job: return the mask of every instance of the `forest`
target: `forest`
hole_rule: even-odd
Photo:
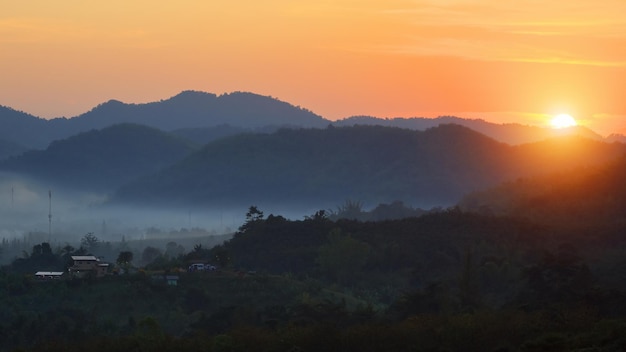
[[[71,187],[111,192],[106,206],[89,204],[86,225],[60,227],[78,221],[79,207],[60,212],[63,189],[24,192],[29,189],[16,182],[5,182],[10,201],[3,207],[5,226],[13,221],[15,229],[38,228],[33,219],[47,219],[48,233],[36,229],[0,243],[0,351],[356,351],[626,351],[626,206],[624,145],[570,136],[510,146],[459,125],[442,125],[422,131],[376,126],[363,126],[290,129],[230,135],[230,127],[223,126],[226,136],[203,143],[187,136],[206,136],[205,132],[189,129],[172,134],[150,127],[126,123],[55,140],[44,150],[30,150],[3,160],[0,168]],[[170,206],[153,215],[151,228],[106,226],[106,207],[126,202]],[[71,273],[76,259],[88,257],[107,265],[106,275]],[[211,203],[224,233],[191,226],[209,214],[191,205]],[[313,210],[295,220],[292,215],[264,209],[277,204],[288,211],[302,204],[310,208],[337,203],[339,198],[346,201],[334,209]],[[190,227],[163,229],[154,224],[174,209],[183,211],[173,223]],[[139,108],[112,102],[93,110],[92,114]],[[239,222],[230,225],[229,202],[243,204]],[[130,217],[139,218],[141,206],[122,209]],[[23,209],[36,210],[37,218],[18,217]],[[20,204],[20,196],[26,195],[40,202]],[[98,232],[79,232],[86,227],[102,229]]]
[[[231,238],[216,246],[195,245],[187,251],[171,241],[164,248],[146,247],[140,255],[113,244],[108,245],[120,251],[107,276],[99,278],[92,277],[36,280],[31,269],[65,270],[72,255],[84,255],[98,250],[98,238],[87,233],[78,247],[52,248],[46,243],[34,245],[31,252],[3,267],[0,273],[0,300],[4,303],[0,318],[0,336],[4,350],[42,351],[100,350],[105,351],[198,351],[309,351],[326,350],[473,351],[620,351],[626,348],[626,263],[622,221],[605,227],[601,217],[586,216],[586,227],[571,228],[565,219],[548,223],[521,216],[478,213],[457,207],[438,209],[393,220],[369,220],[357,202],[350,202],[334,211],[320,210],[302,220],[290,220],[275,214],[266,215],[258,206],[250,206],[245,221]],[[218,270],[189,272],[188,265],[201,262],[213,264]],[[168,285],[165,278],[174,275],[179,279],[176,285]],[[607,207],[599,207],[588,211],[605,212]]]

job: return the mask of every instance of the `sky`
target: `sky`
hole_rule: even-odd
[[[0,104],[44,118],[77,116],[112,98],[128,103],[144,103],[169,98],[184,90],[196,90],[220,94],[243,90],[269,96],[309,109],[331,121],[360,114],[381,117],[431,117],[453,115],[502,123],[516,123],[546,126],[553,115],[569,113],[581,124],[601,134],[626,133],[626,9],[624,0],[314,0],[179,0],[175,1],[119,0],[96,1],[82,0],[0,0]]]

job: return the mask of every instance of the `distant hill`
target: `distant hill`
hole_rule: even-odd
[[[385,119],[366,116],[355,116],[333,122],[334,126],[375,125],[405,128],[416,130],[423,130],[437,126],[441,124],[456,124],[467,127],[501,142],[514,145],[536,142],[555,137],[566,135],[576,135],[597,140],[603,140],[603,137],[587,128],[580,126],[564,129],[555,129],[517,124],[500,124],[492,123],[479,119],[467,119],[451,116],[443,116],[435,118],[421,118],[417,117],[409,118],[399,118]],[[609,141],[618,141],[622,142],[626,141],[626,137],[618,135],[613,135]]]
[[[132,124],[119,124],[100,130],[94,130],[76,135],[64,140],[55,141],[45,150],[33,150],[0,162],[0,170],[23,174],[47,182],[68,187],[91,190],[111,190],[142,175],[152,173],[181,159],[192,151],[192,146],[188,141],[153,128]]]
[[[177,95],[165,100],[141,104],[128,104],[113,99],[97,106],[91,110],[76,117],[47,120],[8,108],[0,106],[0,138],[34,149],[45,149],[51,141],[64,138],[93,129],[99,129],[121,123],[135,123],[153,127],[167,131],[175,131],[198,142],[206,143],[216,138],[235,134],[241,131],[260,132],[272,132],[281,127],[308,128],[324,128],[331,124],[337,127],[360,125],[372,125],[404,128],[421,131],[443,124],[458,124],[474,130],[501,142],[514,145],[535,142],[565,134],[576,135],[603,141],[603,137],[584,127],[577,127],[561,130],[516,124],[497,124],[478,119],[467,119],[451,116],[443,116],[436,118],[422,118],[418,117],[389,119],[366,116],[355,116],[336,121],[330,121],[303,108],[266,96],[245,92],[237,92],[220,95],[195,91],[184,91]],[[622,135],[611,135],[605,141],[626,143],[626,137]]]
[[[270,125],[279,126],[320,127],[327,125],[327,121],[312,112],[272,98],[251,93],[237,92],[218,96],[208,93],[193,91],[185,91],[169,99],[147,104],[127,104],[113,100],[100,105],[88,112],[71,119],[80,128],[92,128],[103,127],[114,123],[131,122],[154,127],[168,131],[177,129],[211,127],[222,125],[229,125],[234,127],[257,128]]]
[[[8,107],[0,106],[0,140],[25,146],[31,148],[41,148],[58,136],[53,132],[48,130],[49,122],[29,114],[12,109]]]
[[[9,157],[18,155],[26,151],[28,149],[16,143],[0,139],[0,161]]]
[[[94,129],[101,129],[115,124],[130,123],[146,125],[167,131],[196,128],[207,128],[228,125],[234,128],[259,129],[269,126],[280,127],[325,127],[330,122],[308,110],[280,101],[274,98],[251,93],[237,92],[218,96],[213,94],[193,91],[185,91],[169,99],[145,104],[128,104],[113,100],[99,105],[90,111],[72,118],[59,118],[47,120],[0,106],[0,138],[37,149],[45,149],[50,142]]]
[[[609,144],[576,137],[566,138],[574,145],[580,144],[584,150],[569,154],[556,150],[546,153],[546,148],[556,148],[561,144],[549,142],[513,147],[499,142],[460,125],[443,125],[424,131],[418,131],[378,126],[330,127],[322,129],[281,130],[273,134],[249,134],[230,137],[211,142],[184,160],[154,175],[140,179],[121,188],[116,195],[116,201],[162,203],[206,203],[223,204],[235,202],[249,205],[261,202],[328,204],[337,205],[349,199],[365,202],[371,205],[398,200],[422,207],[453,204],[466,193],[486,188],[514,178],[607,161],[617,157],[626,151],[626,146],[619,144]]]
[[[244,133],[259,132],[261,131],[240,127],[235,127],[228,125],[219,125],[214,127],[192,128],[184,128],[171,131],[171,133],[194,142],[200,145],[206,144],[217,139],[218,139]],[[272,131],[276,131],[276,127],[270,131]]]
[[[459,204],[464,210],[500,215],[507,215],[528,218],[535,222],[545,224],[556,224],[578,230],[587,226],[595,227],[594,233],[598,237],[600,229],[623,228],[626,217],[626,188],[623,183],[626,178],[626,153],[619,158],[601,165],[581,167],[530,178],[521,178],[484,191],[469,194],[463,198]],[[623,232],[619,235],[623,237]]]

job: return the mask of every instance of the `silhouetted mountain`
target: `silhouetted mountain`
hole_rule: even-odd
[[[578,231],[587,227],[595,227],[594,236],[601,236],[599,230],[610,230],[615,227],[623,229],[624,221],[626,217],[626,189],[623,184],[626,177],[626,153],[621,156],[605,164],[571,169],[531,178],[521,178],[484,191],[472,193],[464,197],[460,203],[461,209],[499,215],[509,215],[527,218],[535,222],[574,229]],[[623,230],[618,236],[623,237]]]
[[[128,104],[115,100],[111,100],[96,107],[90,111],[72,118],[59,118],[47,120],[0,106],[0,138],[32,148],[45,149],[52,140],[63,139],[81,132],[102,128],[121,123],[136,123],[168,131],[179,130],[179,133],[192,136],[195,141],[206,143],[216,138],[231,135],[238,129],[256,132],[273,132],[278,128],[286,127],[303,128],[323,128],[331,124],[338,127],[358,125],[374,125],[404,128],[421,131],[443,124],[456,124],[464,126],[486,135],[498,141],[514,145],[534,142],[565,134],[602,140],[601,136],[584,127],[576,127],[564,130],[559,130],[514,124],[497,124],[478,119],[467,119],[450,116],[444,116],[433,119],[429,118],[403,118],[383,119],[366,116],[356,116],[333,122],[315,114],[306,109],[283,102],[271,97],[243,92],[236,92],[219,96],[209,93],[194,91],[185,91],[173,97],[156,102],[140,104]],[[626,141],[623,136],[611,136],[608,141]],[[229,126],[233,129],[228,131],[225,126]]]
[[[193,128],[187,128],[174,130],[172,133],[194,142],[200,145],[206,144],[214,140],[239,134],[252,132],[253,130],[240,127],[235,127],[228,125],[220,125],[215,127]]]
[[[0,139],[0,161],[9,157],[18,155],[26,151],[28,149],[16,143]]]
[[[185,91],[169,99],[145,104],[127,104],[114,100],[99,105],[90,111],[73,118],[60,118],[45,120],[7,108],[0,108],[0,138],[27,146],[31,148],[44,149],[52,140],[63,139],[76,134],[94,129],[99,129],[121,123],[136,123],[168,131],[180,129],[205,128],[227,125],[237,128],[258,129],[268,126],[281,127],[291,126],[296,127],[325,127],[330,122],[309,111],[272,98],[255,94],[239,92],[217,96],[213,94],[193,91]]]
[[[414,130],[423,130],[437,126],[441,124],[456,124],[467,127],[501,142],[514,145],[536,142],[550,138],[566,135],[575,135],[598,140],[603,140],[603,137],[587,128],[580,126],[564,129],[543,128],[518,124],[497,124],[488,122],[481,119],[467,119],[451,116],[443,116],[435,118],[399,118],[385,119],[366,116],[355,116],[334,122],[333,125],[338,126],[373,125],[406,128]]]
[[[117,187],[142,175],[152,173],[179,160],[191,152],[192,148],[189,142],[173,135],[149,127],[131,124],[120,124],[100,130],[94,130],[82,133],[64,140],[54,141],[45,151],[34,150],[0,162],[0,170],[23,174],[50,183],[75,188],[100,191]]]
[[[454,125],[443,125],[423,131],[375,126],[331,127],[324,129],[281,130],[273,134],[249,134],[230,137],[210,143],[181,162],[154,175],[141,179],[122,188],[117,195],[118,200],[137,202],[164,203],[206,203],[225,204],[231,202],[254,204],[261,202],[297,203],[302,202],[332,206],[349,199],[375,204],[399,200],[422,207],[451,204],[457,201],[465,193],[490,187],[506,180],[529,175],[610,160],[626,150],[623,144],[609,144],[578,138],[586,146],[578,154],[566,156],[558,153],[545,153],[550,143],[513,147],[496,141],[462,126]]]
[[[8,107],[0,106],[0,139],[32,148],[43,148],[52,140],[56,138],[56,134],[48,130],[48,121],[23,112],[17,111]]]
[[[208,93],[192,91],[185,91],[169,99],[158,102],[143,104],[127,104],[113,100],[103,104],[86,113],[71,119],[80,128],[93,128],[103,127],[114,123],[131,122],[155,127],[166,131],[185,128],[211,127],[228,124],[234,127],[257,128],[269,125],[283,126],[316,127],[326,126],[327,121],[311,112],[273,98],[250,93],[238,92],[218,96]]]
[[[625,136],[621,134],[610,134],[606,139],[607,142],[613,142],[626,143],[626,136]]]

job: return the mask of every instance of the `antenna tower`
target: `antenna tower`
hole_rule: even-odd
[[[51,194],[51,190],[49,190],[49,212],[48,216],[49,220],[49,234],[48,243],[50,243],[51,239],[51,225],[52,221],[51,204],[51,199],[52,195]]]

